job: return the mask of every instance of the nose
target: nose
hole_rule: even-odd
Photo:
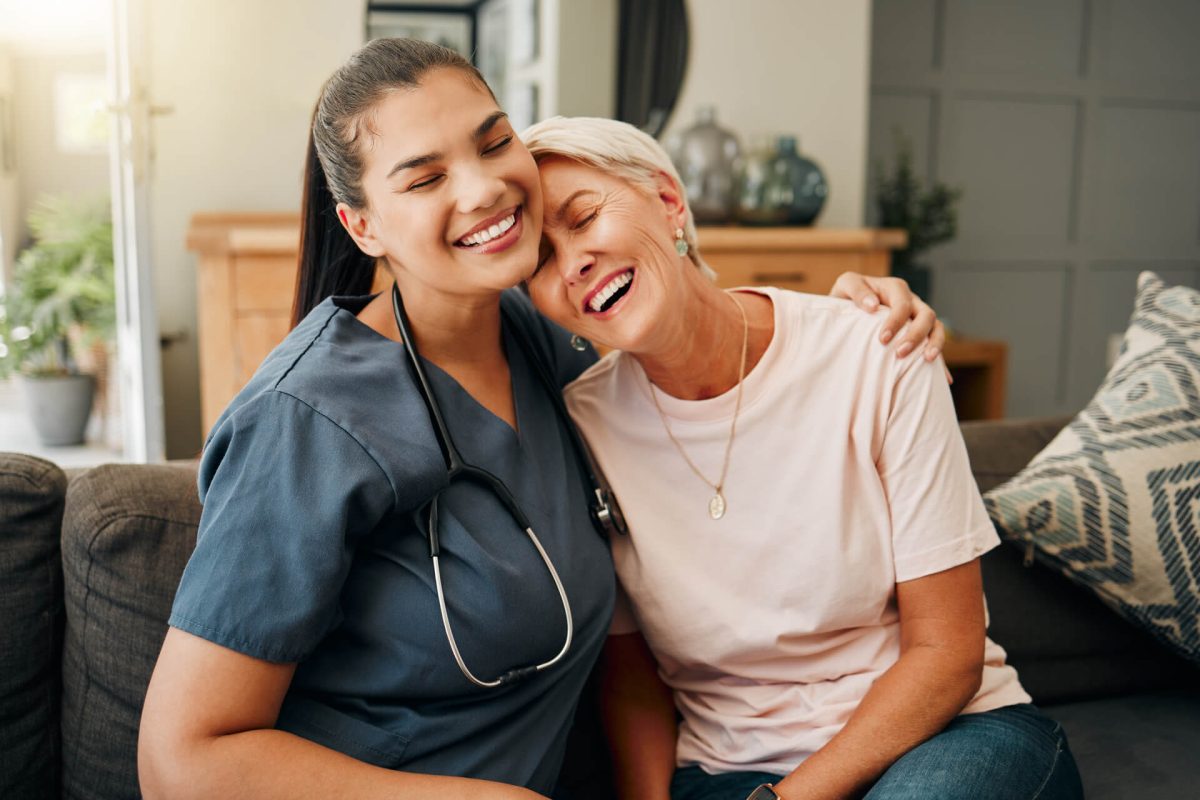
[[[492,208],[505,193],[506,183],[500,176],[489,171],[486,164],[480,164],[465,168],[460,174],[458,182],[459,186],[457,202],[459,212],[467,214]]]
[[[583,283],[595,265],[595,259],[594,255],[580,248],[568,245],[558,258],[558,268],[564,282],[569,286],[573,286]]]

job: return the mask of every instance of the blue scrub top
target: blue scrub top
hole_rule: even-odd
[[[575,621],[574,645],[561,663],[525,681],[498,690],[475,687],[454,662],[441,622],[424,524],[413,512],[446,484],[446,467],[401,344],[391,341],[355,319],[369,298],[330,298],[313,310],[269,356],[215,425],[204,450],[198,481],[203,510],[196,546],[175,599],[170,625],[253,657],[275,662],[299,662],[276,726],[375,765],[409,771],[491,779],[550,793],[557,777],[577,700],[607,634],[614,596],[614,579],[608,545],[591,526],[581,474],[568,436],[541,381],[506,326],[517,323],[535,344],[561,386],[575,378],[596,356],[569,348],[567,333],[538,315],[521,292],[510,291],[501,299],[508,313],[505,332],[518,424],[516,431],[475,401],[454,379],[431,363],[424,362],[453,438],[466,459],[500,477],[517,498],[563,581]],[[559,651],[565,636],[565,617],[552,578],[528,538],[490,493],[457,483],[441,498],[441,570],[451,622],[463,659],[476,676],[489,680],[512,668],[542,663]]]

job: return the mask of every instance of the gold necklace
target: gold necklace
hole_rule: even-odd
[[[654,385],[649,385],[651,397],[669,438],[693,473],[708,486],[714,490],[714,496],[709,500],[708,507],[710,519],[719,520],[726,514],[727,504],[723,494],[723,489],[730,461],[730,455],[736,432],[736,426],[740,411],[747,358],[748,342],[748,319],[742,304],[729,292],[729,297],[739,310],[743,323],[743,337],[734,416],[731,424],[720,477],[717,483],[710,482],[689,457],[681,444],[673,433],[656,395]]]

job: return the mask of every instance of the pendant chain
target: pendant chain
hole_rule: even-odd
[[[728,293],[729,297],[739,310],[743,324],[743,337],[734,414],[726,447],[719,481],[715,483],[708,480],[687,454],[683,446],[673,433],[657,398],[655,389],[652,383],[649,388],[652,400],[663,424],[668,437],[691,470],[702,481],[716,492],[709,504],[709,514],[715,520],[724,516],[726,504],[723,494],[723,489],[730,461],[731,451],[736,433],[736,427],[740,412],[748,349],[748,319],[744,307],[732,294]]]

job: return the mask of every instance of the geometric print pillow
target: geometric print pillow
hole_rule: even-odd
[[[1089,405],[1016,477],[985,494],[985,504],[1000,536],[1026,547],[1027,560],[1035,558],[1095,592],[1108,606],[1190,660],[1200,663],[1200,292],[1184,286],[1168,287],[1152,272],[1139,275],[1135,309],[1116,361]]]

